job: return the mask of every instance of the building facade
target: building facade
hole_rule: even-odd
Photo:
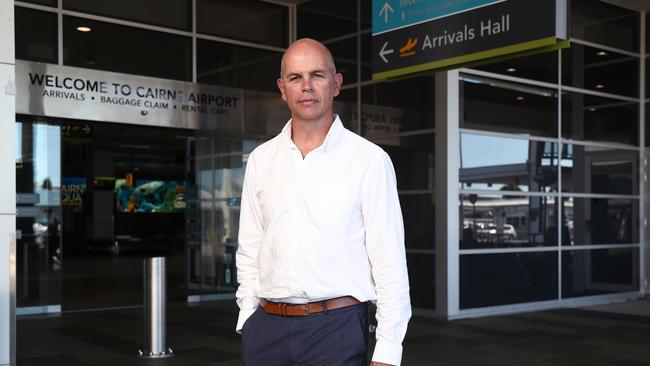
[[[345,83],[334,107],[348,128],[386,149],[395,166],[404,220],[412,302],[415,313],[449,319],[620,301],[641,297],[648,292],[649,257],[647,223],[648,206],[646,104],[647,27],[645,2],[572,0],[569,7],[570,48],[399,80],[372,80],[371,1],[196,0],[150,1],[6,0],[1,2],[2,15],[0,61],[2,130],[5,181],[0,198],[1,257],[0,300],[0,365],[12,363],[15,315],[141,306],[142,259],[153,256],[167,257],[169,301],[188,302],[234,299],[239,200],[247,156],[256,146],[277,133],[290,116],[275,87],[282,53],[294,39],[309,37],[323,41],[331,50]]]

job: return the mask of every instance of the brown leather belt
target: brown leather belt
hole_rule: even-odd
[[[353,297],[348,296],[328,300],[303,304],[297,304],[277,303],[271,302],[265,299],[260,299],[260,306],[269,314],[284,316],[307,316],[325,311],[325,309],[332,310],[359,304],[362,303]]]

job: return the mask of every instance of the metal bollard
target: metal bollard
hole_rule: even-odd
[[[147,358],[161,358],[172,357],[174,354],[171,348],[166,348],[166,269],[164,257],[155,257],[144,260],[144,329],[145,345],[143,350],[138,350],[140,357]]]

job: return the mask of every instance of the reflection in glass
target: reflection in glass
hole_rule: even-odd
[[[616,248],[614,249],[584,250],[574,250],[562,252],[562,297],[566,298],[584,296],[637,291],[639,290],[639,248]]]
[[[278,93],[276,81],[280,72],[281,53],[276,52],[198,39],[197,44],[197,82],[202,83]]]
[[[435,107],[433,102],[435,98],[435,85],[434,78],[429,76],[423,76],[387,83],[376,83],[362,87],[361,99],[363,103],[361,107],[362,117],[362,136],[371,137],[400,132],[434,128],[435,120]]]
[[[634,145],[638,145],[639,134],[638,129],[638,103],[621,101],[584,94],[572,93],[565,93],[562,100],[562,137],[580,140],[614,142]]]
[[[550,192],[557,190],[557,177],[558,145],[554,143],[533,141],[518,139],[462,133],[460,137],[460,167],[459,176],[462,189],[482,189],[506,191]]]
[[[460,249],[511,247],[552,246],[557,244],[556,215],[555,198],[546,196],[493,196],[470,194],[462,194],[459,199],[460,210],[462,217],[462,225],[460,229]]]
[[[558,74],[557,65],[558,51],[552,52],[537,53],[533,55],[521,57],[509,58],[502,61],[489,63],[473,67],[474,69],[515,77],[543,81],[553,83],[557,83]]]
[[[93,0],[59,0],[63,2],[63,7],[67,10],[72,10],[116,18],[185,30],[191,30],[191,0],[140,0],[136,1],[128,0],[113,0],[109,1]]]
[[[235,253],[237,248],[237,238],[239,226],[239,211],[245,166],[249,153],[260,143],[255,141],[231,140],[208,136],[197,138],[195,160],[197,185],[191,188],[193,200],[189,200],[186,220],[191,223],[186,232],[189,287],[190,294],[198,294],[228,292],[234,292],[236,287]]]
[[[64,50],[63,55],[65,65],[171,79],[191,81],[192,77],[192,45],[191,38],[159,32],[80,18],[64,16],[63,23]],[[92,32],[81,32],[76,29],[80,26],[91,27]]]
[[[411,303],[412,306],[418,308],[435,309],[435,254],[407,253],[407,264],[409,275],[409,280]]]
[[[297,31],[298,39],[307,37],[322,41],[340,37],[351,34],[356,33],[357,29],[357,1],[343,0],[310,0],[312,1],[301,2],[297,7]]]
[[[435,247],[435,203],[433,194],[410,194],[399,196],[404,221],[405,233],[405,245],[407,249],[428,249],[433,250]]]
[[[575,38],[630,51],[637,51],[639,46],[639,13],[622,7],[609,4],[603,1],[583,0],[572,0],[570,3],[570,23],[571,36]]]
[[[325,43],[333,55],[337,72],[341,73],[343,77],[343,85],[349,85],[357,82],[357,37],[355,36],[333,42],[327,42]]]
[[[509,133],[529,134],[538,136],[557,137],[557,95],[553,90],[472,76],[463,76],[460,84],[461,110],[460,127],[464,128]]]
[[[58,63],[57,23],[57,15],[53,13],[29,9],[15,6],[15,57],[19,59],[42,62],[53,63]]]
[[[217,36],[281,47],[286,47],[288,40],[288,7],[260,1],[244,0],[233,1],[229,0],[198,0],[196,4],[197,32]]]
[[[562,78],[563,84],[595,91],[634,97],[638,96],[639,86],[638,72],[639,66],[639,58],[593,47],[584,46],[572,43],[571,47],[562,50]]]
[[[16,226],[17,233],[16,250],[17,259],[16,264],[16,301],[18,307],[43,306],[61,304],[61,273],[63,261],[61,239],[61,163],[60,159],[61,143],[60,127],[41,124],[16,122],[16,133],[17,146],[16,175],[17,207]]]
[[[388,153],[395,168],[397,179],[398,189],[403,190],[424,189],[429,190],[434,189],[435,173],[434,162],[435,164],[435,150],[434,146],[435,140],[435,136],[432,132],[428,134],[400,137],[380,137],[370,140],[379,145]]]
[[[463,309],[528,302],[558,299],[558,293],[558,268],[557,252],[534,252],[530,253],[516,253],[496,254],[460,255],[460,276],[459,281],[460,295],[460,308]]]
[[[638,193],[638,152],[634,151],[609,148],[605,147],[564,144],[562,158],[562,192],[634,195]]]
[[[638,199],[602,198],[582,198],[571,197],[563,199],[562,210],[562,220],[563,224],[562,245],[585,245],[608,244],[630,244],[639,242],[638,203]]]

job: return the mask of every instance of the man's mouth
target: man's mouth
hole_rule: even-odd
[[[318,102],[318,100],[309,98],[310,99],[304,99],[297,101],[301,104],[306,105],[310,105],[314,104]]]

